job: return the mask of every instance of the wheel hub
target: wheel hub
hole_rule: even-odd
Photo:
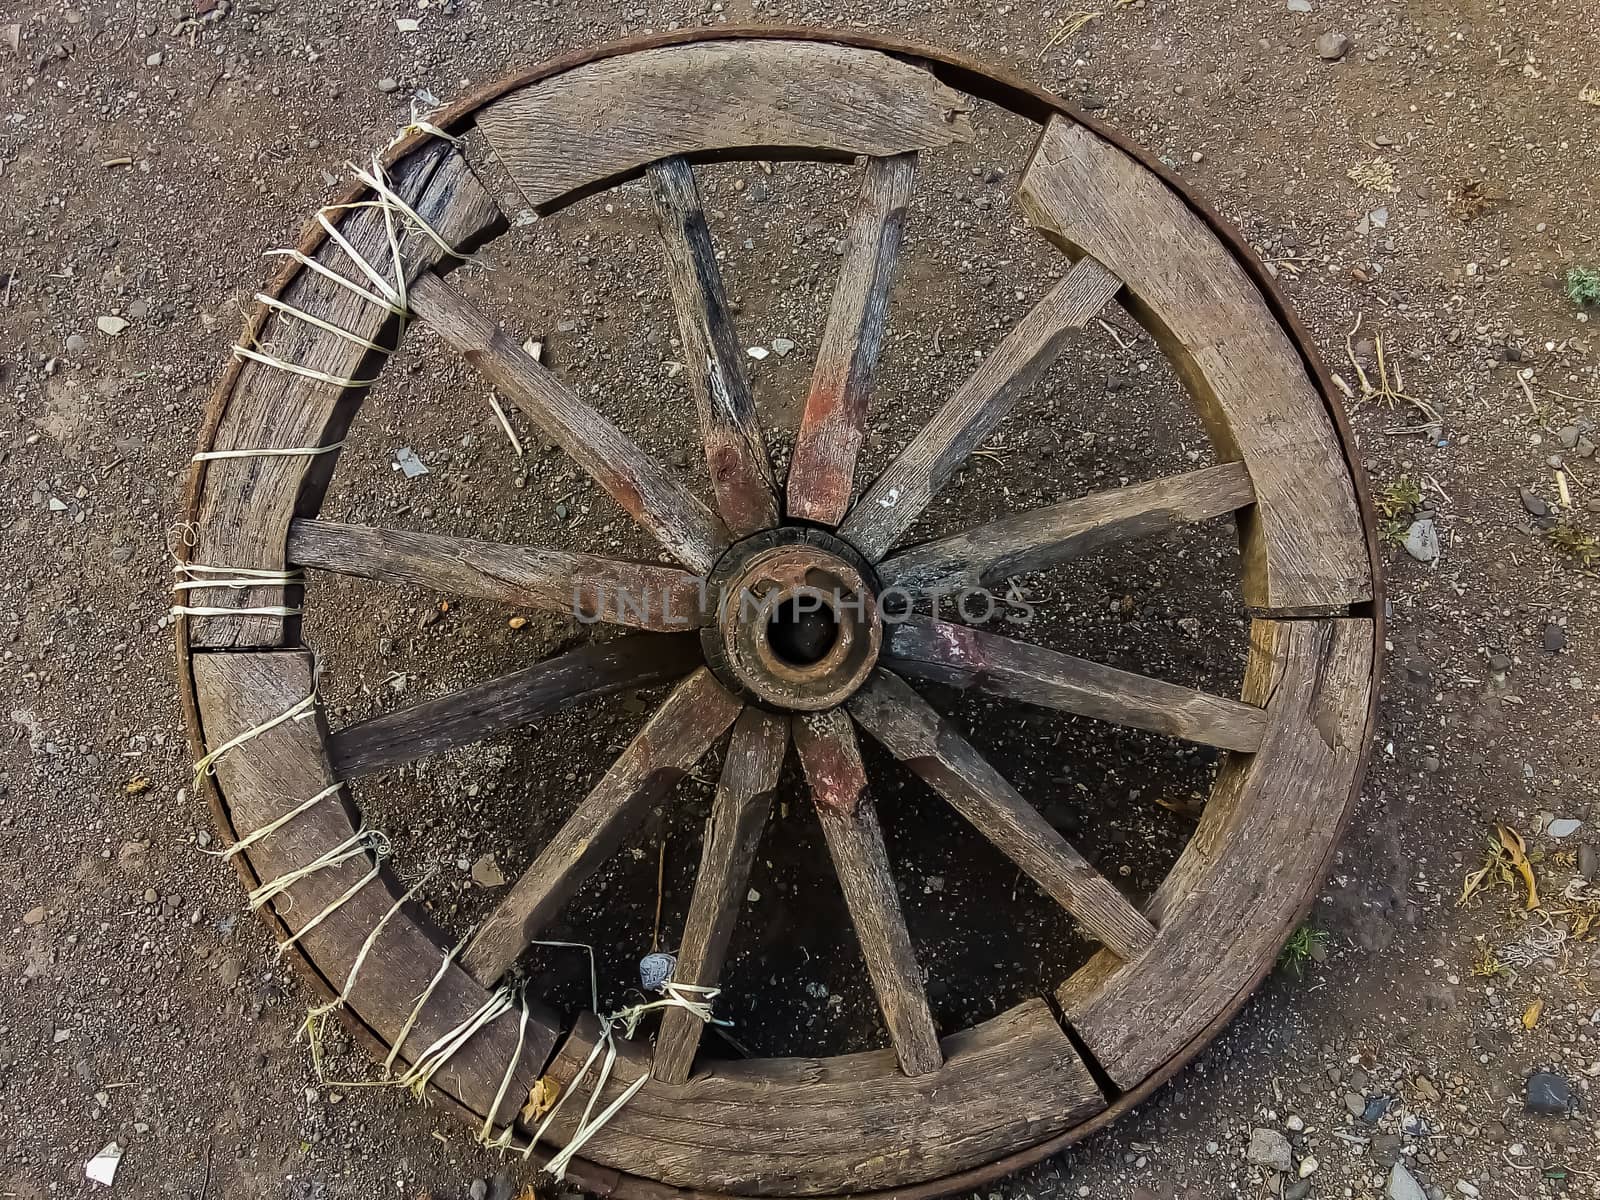
[[[730,547],[708,579],[716,617],[701,633],[708,664],[724,685],[769,708],[814,712],[838,705],[860,688],[877,662],[882,635],[876,578],[866,561],[844,541],[819,529],[787,526],[762,532]]]

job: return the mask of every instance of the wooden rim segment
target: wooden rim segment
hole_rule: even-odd
[[[236,840],[323,792],[331,795],[233,859],[250,887],[346,846],[353,851],[261,909],[280,942],[375,1054],[403,1069],[483,1007],[507,965],[646,811],[721,737],[731,736],[685,931],[679,980],[714,986],[788,743],[794,741],[889,1032],[887,1048],[835,1058],[694,1063],[700,1024],[676,1009],[663,1020],[655,1049],[626,1042],[601,1105],[645,1075],[649,1080],[586,1145],[571,1174],[592,1191],[632,1198],[870,1194],[923,1197],[975,1186],[1109,1124],[1189,1060],[1255,988],[1316,891],[1355,799],[1372,732],[1383,606],[1365,487],[1337,402],[1301,328],[1245,246],[1156,163],[1039,90],[941,52],[843,32],[724,29],[677,33],[572,56],[497,84],[434,119],[452,135],[477,128],[533,207],[547,213],[620,181],[645,176],[655,206],[714,495],[698,499],[439,278],[458,261],[408,226],[399,243],[408,310],[474,363],[675,558],[675,565],[342,525],[317,518],[338,454],[273,454],[197,461],[190,485],[188,563],[281,572],[308,566],[560,611],[574,595],[599,619],[639,630],[334,733],[313,701],[314,656],[299,644],[300,581],[195,592],[184,602],[227,611],[177,621],[184,699],[196,758],[243,737],[204,778],[217,823]],[[1242,697],[1216,697],[974,630],[916,621],[886,627],[879,671],[845,706],[791,717],[746,704],[700,666],[698,627],[716,619],[696,583],[736,544],[786,515],[832,525],[888,585],[972,584],[1050,567],[1114,541],[1232,514],[1240,523],[1246,602],[1255,613]],[[1017,192],[1027,217],[1071,259],[1058,283],[873,481],[855,472],[917,158],[972,137],[970,95],[999,104],[1044,126]],[[337,785],[611,691],[669,683],[675,689],[456,961]],[[1113,298],[1144,324],[1174,363],[1223,461],[1218,466],[1016,515],[919,546],[900,545],[919,514],[1048,366]],[[935,1028],[857,749],[857,725],[917,774],[1107,947],[1056,990],[964,1032]],[[1224,759],[1198,831],[1142,911],[1080,856],[906,681],[929,679],[1220,746]],[[868,158],[788,480],[773,475],[749,394],[692,164],[731,158],[847,159]],[[321,323],[258,306],[242,342],[316,374],[235,361],[213,397],[200,449],[293,451],[333,445],[354,421],[365,388],[403,332],[400,320],[295,260],[268,292]],[[542,1073],[570,1089],[599,1032],[588,1016],[571,1025],[531,998],[526,1021],[508,1011],[465,1040],[431,1088],[480,1127],[511,1123]],[[463,255],[505,229],[505,217],[450,143],[413,135],[384,158],[392,189]],[[333,224],[386,277],[394,267],[382,210],[348,207]],[[298,250],[310,261],[348,272],[341,248],[313,225]],[[661,608],[608,612],[603,598],[624,586],[660,599]],[[552,1126],[545,1154],[574,1134],[577,1105]]]

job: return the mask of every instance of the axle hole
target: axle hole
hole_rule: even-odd
[[[822,660],[833,647],[839,637],[838,618],[831,606],[808,596],[803,602],[798,598],[785,599],[773,609],[768,619],[767,634],[768,642],[777,657],[793,666],[811,666]]]

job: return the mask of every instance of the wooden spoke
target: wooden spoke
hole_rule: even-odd
[[[1182,738],[1190,741],[1236,751],[1253,752],[1260,745],[1266,720],[1263,710],[1252,705],[1129,672],[967,627],[939,621],[915,619],[887,627],[882,661],[898,673]]]
[[[847,705],[852,715],[868,732],[934,788],[966,819],[1107,947],[1126,960],[1149,948],[1156,930],[1119,890],[1079,854],[1025,799],[907,683],[881,670]]]
[[[883,557],[970,455],[993,431],[1019,397],[1027,393],[1062,350],[1071,332],[1082,329],[1117,294],[1121,281],[1095,259],[1086,257],[1077,262],[1060,282],[1014,328],[893,461],[849,512],[840,534],[874,562]]]
[[[329,736],[329,756],[336,772],[347,780],[481,740],[578,701],[660,683],[688,674],[701,660],[699,640],[693,633],[639,635],[581,647],[521,670],[401,710],[359,722]]]
[[[862,948],[871,981],[902,1070],[910,1077],[938,1071],[943,1059],[920,973],[900,906],[875,808],[867,789],[865,773],[850,720],[840,708],[798,717],[793,724],[794,739],[825,837]]]
[[[1248,472],[1242,463],[1227,463],[1190,473],[1090,495],[1019,514],[912,547],[887,558],[877,569],[882,584],[923,593],[984,584],[1019,574],[1042,570],[1117,541],[1148,536],[1228,513],[1251,503],[1253,495]]]
[[[891,286],[915,174],[915,152],[867,160],[858,205],[850,223],[845,256],[822,337],[787,481],[787,508],[791,516],[836,526],[849,508],[857,456],[862,441],[873,376],[883,336]]]
[[[589,474],[611,496],[683,564],[696,571],[706,572],[730,541],[724,523],[611,422],[579,397],[518,346],[517,342],[436,275],[428,272],[414,282],[408,294],[412,310],[480,371]]]
[[[486,986],[498,980],[563,905],[643,819],[652,805],[660,801],[736,718],[742,706],[702,667],[675,689],[492,912],[465,951],[461,961],[468,973]]]
[[[658,224],[664,244],[671,291],[678,316],[684,358],[697,409],[717,507],[727,527],[737,539],[778,523],[776,488],[756,414],[701,199],[692,169],[682,157],[672,157],[650,165],[648,171]]]
[[[703,600],[699,579],[682,570],[657,564],[613,559],[579,553],[309,519],[296,519],[291,525],[288,548],[289,563],[397,584],[411,584],[454,595],[470,595],[572,616],[587,623],[604,622],[644,629],[668,631],[696,628],[703,623]]]
[[[707,822],[702,855],[673,976],[675,982],[698,986],[715,986],[719,978],[763,828],[766,823],[788,741],[789,719],[748,706],[735,723],[711,815]],[[685,1009],[671,1008],[664,1014],[657,1038],[651,1075],[664,1084],[683,1083],[688,1077],[703,1029],[702,1023]]]

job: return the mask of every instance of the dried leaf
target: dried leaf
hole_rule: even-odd
[[[1522,1024],[1525,1029],[1530,1031],[1534,1029],[1542,1014],[1544,1003],[1542,998],[1534,1001],[1525,1011],[1522,1017]]]
[[[519,1115],[525,1123],[540,1120],[553,1108],[560,1094],[560,1083],[551,1076],[542,1076],[530,1090],[528,1098]]]
[[[125,783],[125,793],[129,795],[139,795],[148,790],[151,785],[149,779],[141,775],[136,775]]]
[[[1526,908],[1530,910],[1540,907],[1540,902],[1537,885],[1531,865],[1527,859],[1525,843],[1521,836],[1511,829],[1503,825],[1498,825],[1497,832],[1500,842],[1510,858],[1512,867],[1520,874],[1527,888],[1527,897]]]
[[[1484,887],[1493,869],[1492,866],[1485,866],[1468,874],[1464,881],[1462,894],[1458,901],[1458,906],[1463,905],[1478,891]]]

